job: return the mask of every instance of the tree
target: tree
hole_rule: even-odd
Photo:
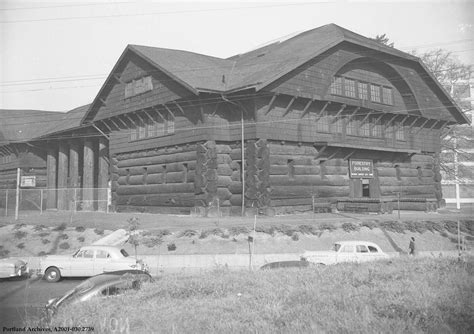
[[[466,112],[471,111],[471,102],[462,100],[462,97],[469,93],[469,84],[472,77],[473,71],[472,65],[463,64],[449,51],[442,49],[436,49],[420,54],[416,51],[412,51],[412,54],[419,57],[428,69],[444,87],[461,109]],[[474,179],[474,173],[471,168],[465,166],[461,162],[474,161],[474,155],[471,150],[474,146],[474,135],[472,126],[469,124],[465,125],[458,125],[450,127],[442,136],[442,143],[441,153],[439,157],[440,167],[444,179],[454,181],[459,192],[458,183],[472,182]]]
[[[393,48],[394,47],[394,43],[389,43],[389,38],[385,35],[387,34],[383,34],[381,35],[376,35],[375,38],[370,38],[373,40],[379,43]]]
[[[163,241],[162,235],[154,235],[148,231],[140,231],[138,230],[140,223],[138,217],[133,217],[127,220],[128,224],[128,229],[127,233],[129,237],[127,242],[134,246],[135,256],[137,259],[137,247],[142,244],[150,248],[161,245]]]

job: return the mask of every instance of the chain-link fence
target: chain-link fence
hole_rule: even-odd
[[[86,211],[94,211],[109,212],[109,208],[111,204],[111,198],[110,189],[106,188],[62,188],[58,189],[37,188],[33,189],[19,189],[18,195],[16,189],[0,189],[0,216],[15,216],[18,207],[18,215],[39,213],[40,215],[46,210],[56,210],[77,212]]]
[[[461,205],[463,204],[474,203],[474,182],[465,182],[459,184],[459,201]],[[443,183],[442,188],[443,193],[443,197],[446,201],[447,204],[453,204],[457,203],[456,194],[456,185],[453,183]]]

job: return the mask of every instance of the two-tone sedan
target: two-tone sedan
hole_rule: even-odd
[[[57,282],[62,277],[90,277],[107,272],[123,270],[149,270],[143,261],[130,256],[124,249],[112,246],[90,245],[92,246],[84,246],[71,255],[52,255],[42,258],[40,264],[40,274],[43,274],[44,279],[49,282]]]
[[[318,264],[327,265],[346,262],[354,262],[359,263],[379,260],[388,259],[389,255],[383,252],[379,246],[374,243],[366,241],[340,241],[333,244],[332,248],[328,251],[307,251],[301,256],[301,260],[307,261],[314,264]]]
[[[0,259],[0,278],[4,278],[19,277],[29,274],[29,270],[26,262],[22,260],[18,259],[15,259],[7,258],[5,259]]]

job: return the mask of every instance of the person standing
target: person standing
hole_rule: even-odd
[[[412,236],[409,244],[409,255],[414,256],[415,254],[415,238],[413,237]]]

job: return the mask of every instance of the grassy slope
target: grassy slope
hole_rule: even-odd
[[[216,271],[193,277],[165,276],[155,283],[144,286],[139,293],[110,298],[106,301],[97,300],[64,308],[53,322],[53,326],[69,325],[94,326],[97,332],[106,332],[112,329],[129,329],[133,333],[323,333],[474,333],[474,258],[463,262],[446,259],[410,259],[406,258],[384,263],[350,264],[300,270],[287,270],[244,272]]]

